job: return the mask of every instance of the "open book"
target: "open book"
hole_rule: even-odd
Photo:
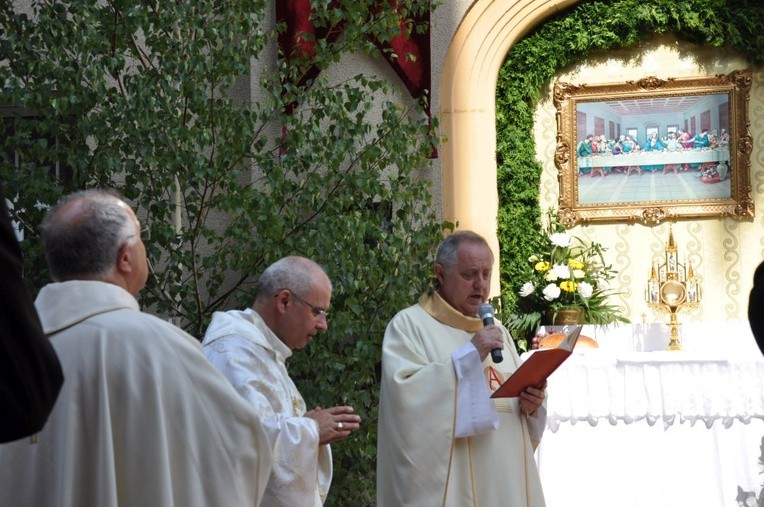
[[[558,347],[551,349],[541,349],[533,351],[514,373],[492,394],[491,398],[519,397],[521,393],[528,387],[539,385],[551,375],[571,354],[580,335],[583,326],[577,325],[567,334]]]

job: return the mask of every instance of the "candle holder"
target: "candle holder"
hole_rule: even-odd
[[[661,264],[654,262],[647,282],[645,297],[646,301],[652,309],[669,314],[670,339],[667,350],[681,350],[681,345],[678,329],[680,325],[676,314],[683,309],[690,309],[697,308],[701,300],[701,286],[695,275],[691,264],[679,262],[678,252],[673,235],[673,231],[670,225],[668,242],[665,249],[664,260]]]

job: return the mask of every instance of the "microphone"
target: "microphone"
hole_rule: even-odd
[[[479,310],[479,316],[483,322],[484,326],[493,325],[494,323],[494,309],[491,304],[485,303],[480,305]],[[503,360],[502,350],[500,348],[496,348],[491,350],[491,357],[494,363],[501,363]]]

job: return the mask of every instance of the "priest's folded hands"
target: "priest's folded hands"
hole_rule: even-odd
[[[343,439],[350,435],[350,433],[359,429],[361,421],[360,416],[354,414],[353,408],[349,406],[337,406],[324,409],[318,406],[304,415],[316,421],[319,429],[319,445],[329,444]]]

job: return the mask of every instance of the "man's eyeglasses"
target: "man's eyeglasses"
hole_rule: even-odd
[[[310,307],[312,313],[316,318],[323,317],[325,320],[327,317],[327,310],[319,307],[317,307],[307,301],[299,296],[295,293],[290,291],[296,300]]]

